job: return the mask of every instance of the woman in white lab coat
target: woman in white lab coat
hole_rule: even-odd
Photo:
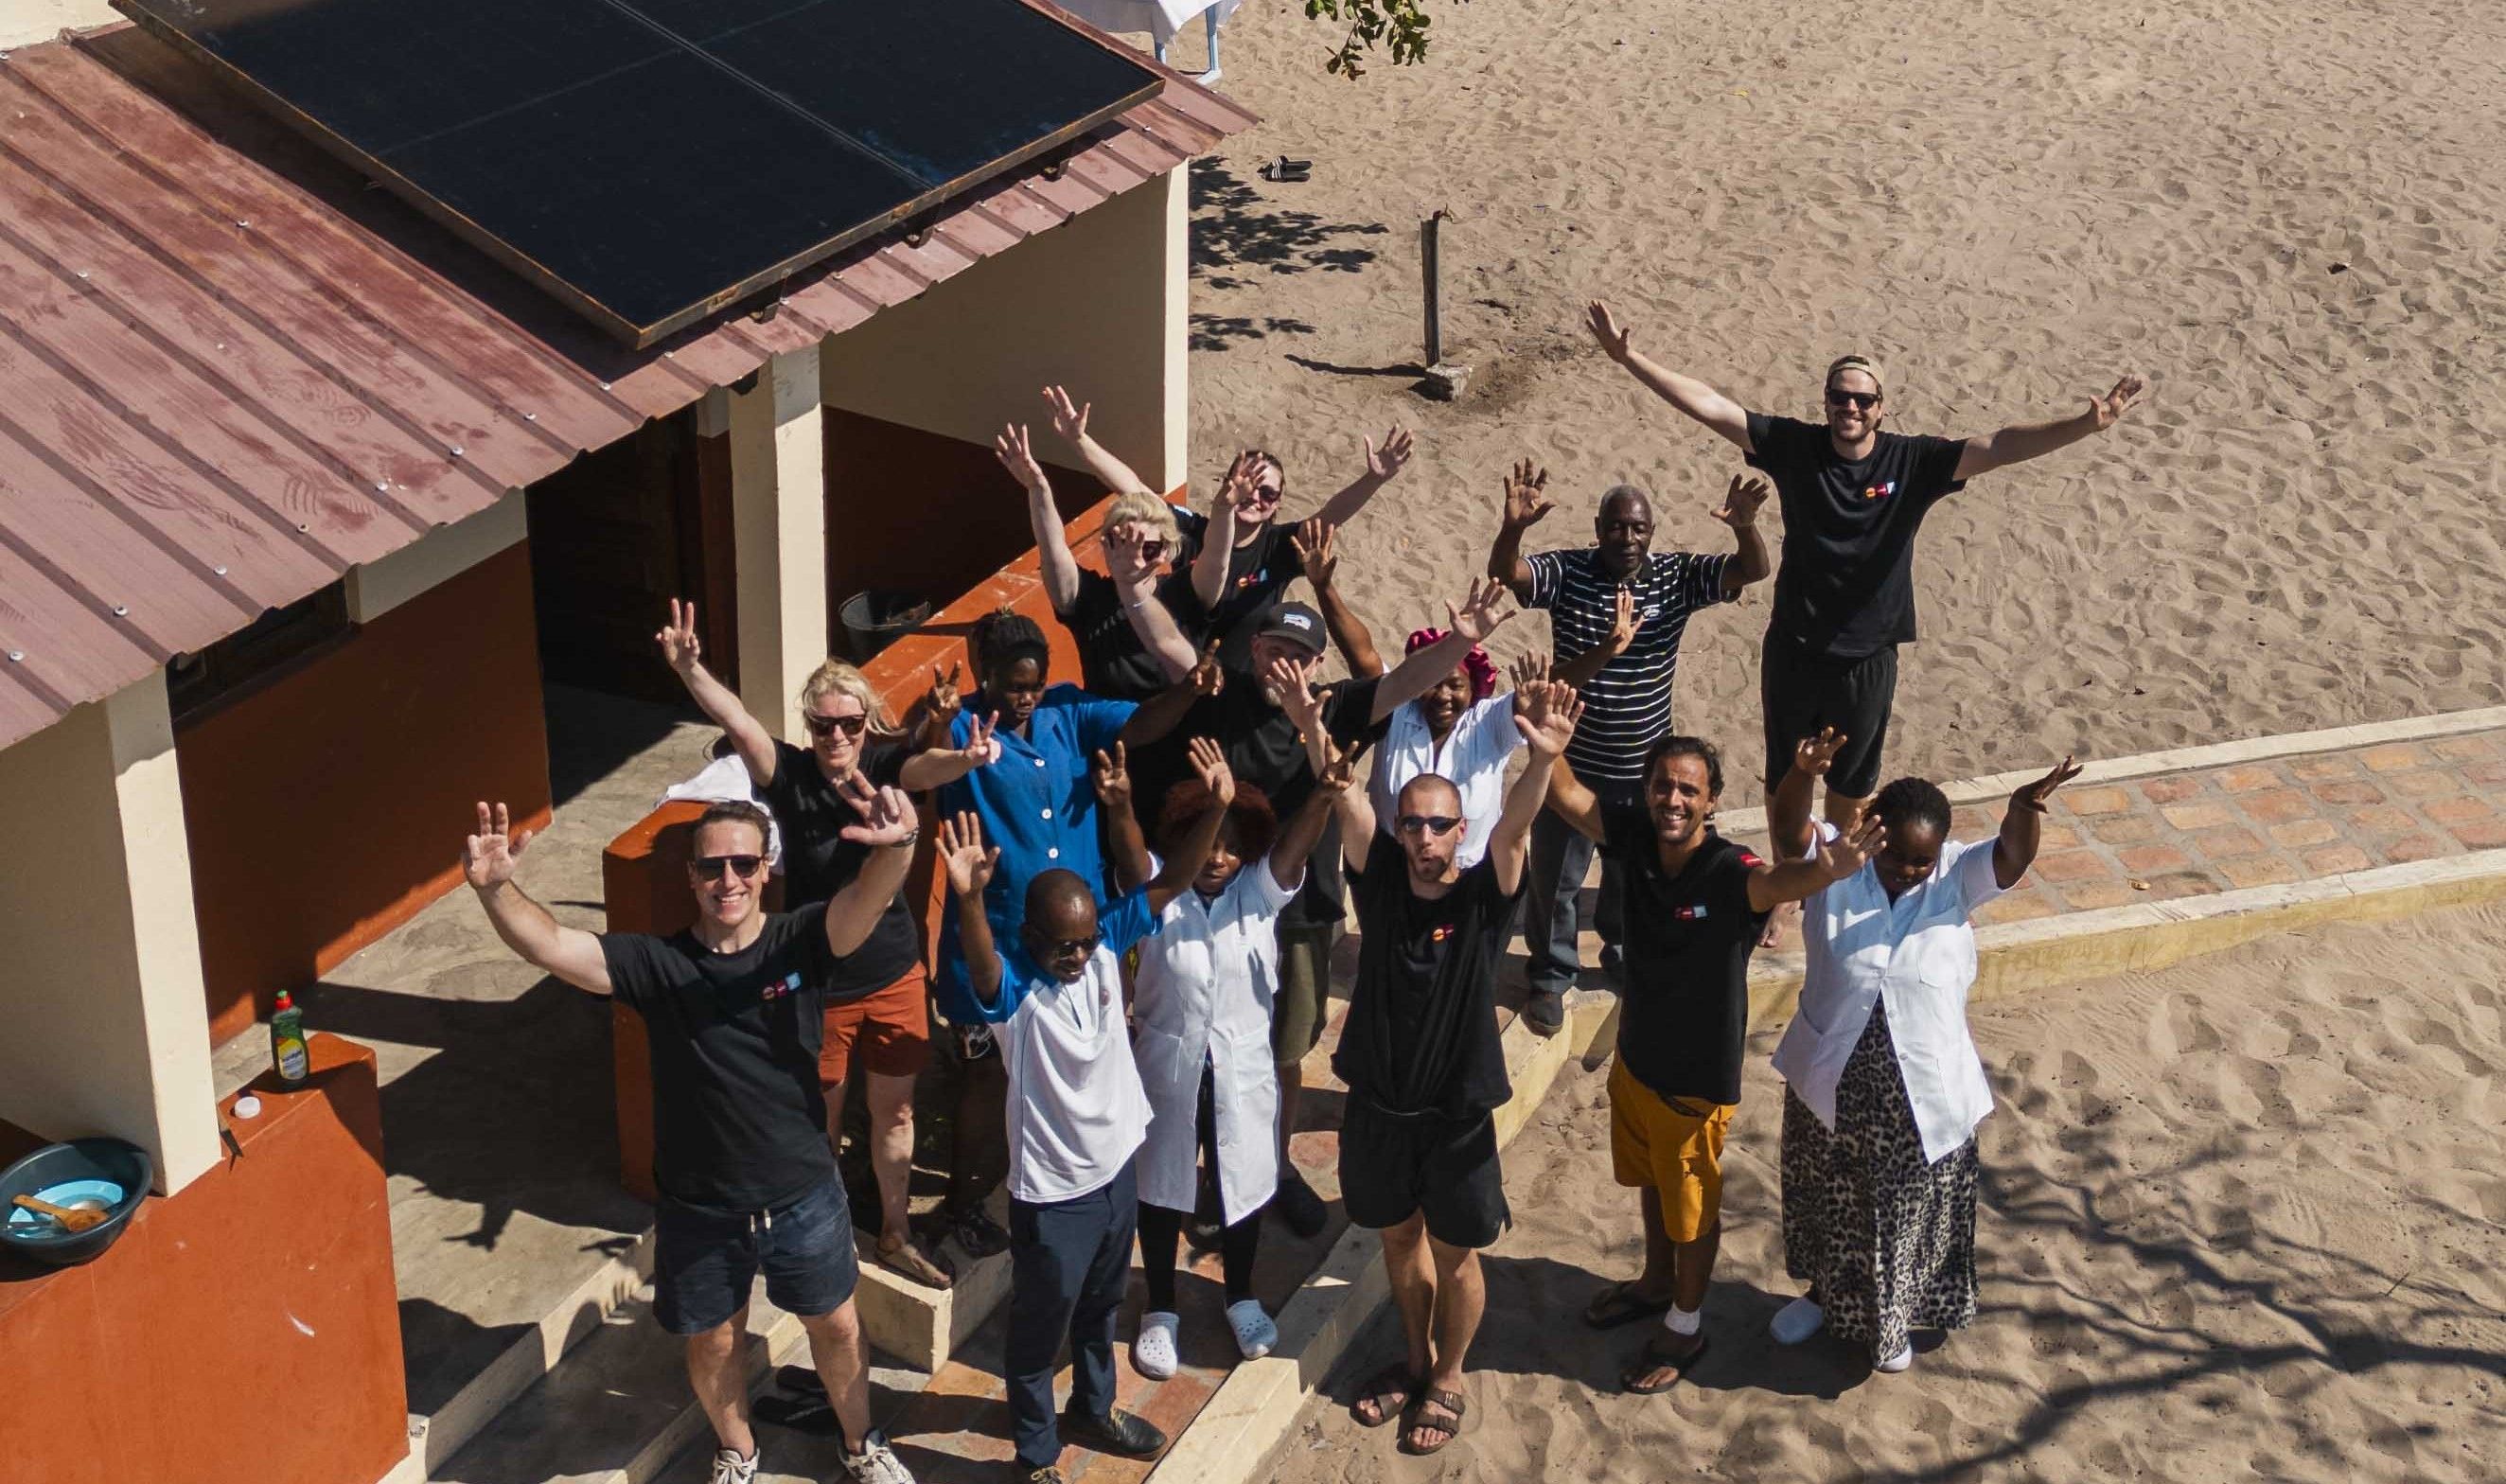
[[[1157,812],[1159,843],[1166,847],[1216,803],[1229,811],[1216,847],[1191,887],[1167,904],[1156,934],[1140,943],[1135,984],[1134,1058],[1153,1112],[1145,1142],[1134,1159],[1140,1196],[1139,1240],[1149,1300],[1130,1355],[1136,1370],[1156,1380],[1173,1376],[1178,1363],[1175,1270],[1182,1226],[1198,1201],[1200,1158],[1207,1157],[1218,1188],[1225,1224],[1220,1245],[1229,1323],[1242,1357],[1256,1359],[1275,1345],[1278,1331],[1249,1287],[1263,1211],[1278,1184],[1277,1086],[1271,1041],[1271,1003],[1277,989],[1276,916],[1296,894],[1336,795],[1350,784],[1351,765],[1345,759],[1318,776],[1315,787],[1282,828],[1260,789],[1235,783],[1218,763],[1218,797],[1198,778],[1174,785]],[[1097,780],[1118,886],[1146,880],[1156,870],[1128,801],[1128,778],[1119,749],[1097,759]]]
[[[2014,793],[1994,840],[1951,842],[1951,805],[1938,787],[1915,778],[1888,783],[1870,806],[1886,834],[1871,862],[1804,902],[1806,975],[1799,1009],[1772,1058],[1787,1086],[1781,1140],[1782,1232],[1788,1272],[1810,1288],[1775,1315],[1771,1327],[1780,1343],[1800,1343],[1823,1328],[1865,1349],[1877,1370],[1901,1372],[1912,1363],[1911,1330],[1962,1328],[1976,1314],[1975,1229],[1979,1154],[1975,1132],[1991,1107],[1991,1093],[1964,1013],[1978,959],[1971,921],[1975,909],[2017,885],[2037,854],[2042,817],[2052,793],[2081,771],[2070,759]],[[1809,796],[1844,740],[1831,729],[1799,744],[1793,767],[1769,803],[1769,825],[1778,851],[1798,859],[1834,827],[1810,823]]]

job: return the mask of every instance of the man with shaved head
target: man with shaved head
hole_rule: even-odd
[[[1404,1452],[1436,1453],[1457,1434],[1465,1409],[1460,1374],[1486,1297],[1476,1251],[1493,1243],[1509,1219],[1491,1114],[1511,1094],[1495,1023],[1495,972],[1524,876],[1528,834],[1547,795],[1553,762],[1567,746],[1581,708],[1570,686],[1532,680],[1528,705],[1514,720],[1531,751],[1528,766],[1509,789],[1482,859],[1466,870],[1456,860],[1467,823],[1456,785],[1432,772],[1413,777],[1396,795],[1396,817],[1378,822],[1366,789],[1350,788],[1337,801],[1361,938],[1360,959],[1333,1070],[1349,1087],[1340,1140],[1340,1179],[1350,1221],[1378,1230],[1405,1335],[1406,1357],[1368,1382],[1351,1413],[1368,1428],[1402,1417]]]
[[[1769,550],[1753,522],[1770,489],[1762,481],[1735,478],[1714,519],[1732,527],[1737,547],[1732,554],[1653,553],[1656,514],[1644,489],[1624,483],[1605,490],[1594,521],[1594,546],[1522,556],[1522,534],[1556,507],[1545,493],[1547,474],[1525,459],[1507,480],[1503,520],[1488,561],[1488,576],[1507,583],[1525,606],[1550,610],[1557,679],[1578,687],[1587,709],[1568,751],[1573,770],[1614,807],[1634,808],[1643,793],[1642,758],[1671,727],[1673,682],[1688,615],[1699,608],[1733,599],[1772,570]],[[1563,995],[1579,969],[1577,898],[1592,864],[1593,844],[1553,815],[1543,815],[1531,829],[1528,900],[1523,923],[1530,995],[1522,1013],[1534,1030],[1551,1034],[1563,1023]],[[1602,941],[1602,967],[1617,970],[1625,939],[1620,866],[1605,857],[1593,927]]]

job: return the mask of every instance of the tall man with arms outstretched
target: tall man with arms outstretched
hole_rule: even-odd
[[[904,881],[917,834],[914,810],[898,788],[875,788],[858,770],[841,786],[860,819],[841,835],[870,853],[852,880],[829,901],[779,914],[763,911],[767,812],[748,802],[712,804],[696,822],[688,876],[698,907],[693,926],[669,937],[566,928],[513,881],[528,835],[512,835],[505,805],[478,805],[478,830],[465,841],[464,871],[498,936],[519,957],[574,988],[618,998],[644,1018],[651,1047],[656,1140],[657,1232],[655,1318],[685,1340],[689,1379],[718,1439],[710,1484],[749,1484],[759,1470],[741,1352],[752,1282],[764,1270],[770,1301],[801,1318],[844,1437],[846,1471],[867,1484],[913,1484],[870,1418],[864,1345],[852,1295],[857,1276],[852,1220],[828,1140],[819,1066],[823,994],[841,961],[869,938]]]
[[[2142,393],[2144,382],[2130,373],[2073,416],[2008,427],[1965,440],[1882,432],[1886,413],[1883,369],[1865,355],[1843,355],[1829,366],[1824,383],[1825,426],[1749,411],[1712,386],[1660,366],[1634,349],[1605,305],[1588,306],[1588,325],[1606,355],[1664,400],[1731,442],[1774,482],[1785,529],[1762,668],[1767,788],[1771,794],[1789,770],[1795,742],[1831,726],[1847,740],[1828,778],[1826,814],[1848,832],[1877,787],[1897,676],[1897,647],[1916,636],[1911,562],[1914,538],[1929,507],[1977,475],[2055,452],[2111,426]]]

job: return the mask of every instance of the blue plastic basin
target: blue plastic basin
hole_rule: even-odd
[[[56,1267],[90,1261],[116,1242],[149,1192],[154,1173],[152,1158],[140,1147],[115,1138],[90,1138],[44,1146],[0,1172],[0,1248]],[[108,1211],[105,1221],[84,1232],[70,1233],[49,1217],[15,1207],[14,1198],[21,1193],[63,1206],[100,1204]]]

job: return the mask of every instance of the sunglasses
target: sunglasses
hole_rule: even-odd
[[[1866,411],[1878,405],[1882,400],[1880,393],[1862,393],[1831,387],[1826,390],[1826,402],[1833,407],[1850,406],[1857,409]]]
[[[1064,940],[1047,938],[1039,934],[1035,935],[1035,942],[1045,957],[1069,957],[1092,954],[1102,941],[1101,933],[1092,933],[1081,938]]]
[[[696,857],[690,860],[691,873],[699,881],[713,881],[719,877],[724,867],[728,866],[735,878],[744,879],[755,876],[764,864],[764,857],[754,854],[733,854]]]
[[[1451,816],[1407,814],[1399,817],[1397,824],[1401,832],[1411,834],[1423,833],[1436,836],[1448,834],[1460,826],[1463,822],[1460,818]]]
[[[848,739],[858,739],[864,734],[867,724],[867,716],[853,715],[830,717],[812,713],[804,713],[803,722],[810,736],[820,738],[839,732]]]

